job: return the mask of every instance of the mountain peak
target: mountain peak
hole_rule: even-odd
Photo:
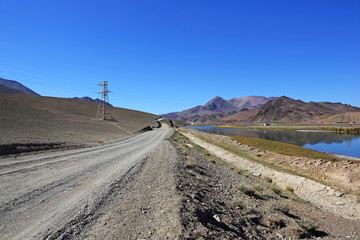
[[[213,104],[213,103],[217,103],[226,102],[222,97],[217,96],[215,97],[206,103],[205,106]]]

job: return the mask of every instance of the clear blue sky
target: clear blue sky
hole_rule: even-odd
[[[249,95],[274,96],[284,95],[306,101],[325,101],[340,102],[360,106],[360,0],[328,0],[253,0],[249,1],[235,0],[222,1],[204,0],[133,0],[129,1],[53,0],[40,1],[36,0],[0,0],[0,77],[16,80],[45,96],[69,97],[84,96],[97,97],[98,81],[109,80],[109,89],[115,92],[110,95],[112,105],[159,114],[182,110],[205,103],[216,95],[227,99]]]

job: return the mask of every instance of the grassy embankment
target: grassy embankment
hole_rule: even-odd
[[[225,125],[218,125],[220,126],[215,126],[213,127],[224,128],[228,128],[249,129],[266,129],[266,130],[270,129],[293,130],[319,130],[333,132],[341,133],[354,134],[359,135],[360,133],[360,128],[358,127],[344,127],[324,126],[310,126],[306,125],[292,126],[281,125],[265,126],[245,126]]]
[[[335,158],[327,154],[313,150],[298,146],[286,143],[261,139],[242,137],[230,137],[234,140],[243,143],[241,144],[246,144],[259,149],[272,152],[290,156],[304,157],[308,158],[317,159],[322,159],[328,161],[332,161],[336,160]]]
[[[324,175],[316,171],[311,171],[308,169],[302,169],[295,166],[291,166],[290,164],[285,164],[278,165],[278,160],[274,161],[269,161],[266,157],[261,154],[254,154],[246,150],[243,150],[225,143],[223,142],[217,142],[207,138],[197,135],[202,140],[219,147],[236,155],[270,168],[280,172],[288,173],[310,179],[324,184],[329,184],[324,181]],[[294,145],[273,141],[257,139],[238,137],[230,137],[233,139],[242,143],[262,150],[269,151],[286,155],[316,159],[320,158],[326,161],[335,161],[335,158],[326,154]]]

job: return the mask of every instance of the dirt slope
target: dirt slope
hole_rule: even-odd
[[[67,145],[95,145],[99,143],[103,143],[115,141],[132,135],[147,126],[156,127],[159,125],[155,119],[159,117],[152,114],[120,108],[111,108],[112,114],[115,121],[105,121],[95,118],[97,111],[98,104],[81,100],[47,97],[9,94],[0,94],[0,145],[11,144],[31,144],[35,143],[39,144],[60,143]]]

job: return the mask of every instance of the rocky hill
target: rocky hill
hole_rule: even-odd
[[[292,121],[296,122],[303,121],[313,121],[322,120],[325,118],[336,114],[348,112],[359,112],[360,108],[341,103],[319,102],[311,102],[307,103],[300,100],[295,100],[285,96],[283,96],[274,100],[270,101],[263,105],[255,115],[248,120],[251,122],[285,122]]]
[[[187,110],[161,115],[163,117],[176,120],[181,120],[189,123],[204,124],[237,124],[254,123],[277,122],[291,122],[314,121],[322,121],[329,122],[335,119],[340,119],[340,117],[334,118],[330,116],[352,112],[360,112],[360,108],[345,104],[340,103],[322,102],[305,102],[284,96],[278,98],[274,97],[267,98],[260,96],[248,96],[246,97],[234,98],[229,100],[225,100],[220,97],[216,97],[204,105],[197,106]]]
[[[229,99],[231,100],[225,100],[218,96],[208,102],[204,105],[200,105],[193,108],[189,109],[179,112],[175,112],[161,115],[163,117],[176,120],[180,120],[185,121],[189,123],[196,123],[200,124],[205,123],[210,123],[220,121],[224,118],[239,113],[239,115],[245,114],[246,115],[245,111],[259,108],[265,103],[276,98],[268,98],[260,96],[251,96]]]
[[[269,98],[261,96],[245,96],[247,97],[233,98],[227,101],[227,102],[237,107],[239,110],[245,108],[249,109],[254,108],[258,108],[269,101],[272,100],[276,99],[276,97],[269,97]]]
[[[96,98],[97,99],[92,99],[91,97],[85,96],[86,97],[77,98],[79,97],[74,97],[73,99],[86,101],[100,103],[100,102],[102,103],[104,102],[100,99]],[[105,104],[109,106],[113,106],[111,104],[106,102]]]
[[[18,82],[13,80],[9,80],[1,78],[0,79],[0,93],[19,94],[28,94],[32,95],[41,96],[29,88]]]

